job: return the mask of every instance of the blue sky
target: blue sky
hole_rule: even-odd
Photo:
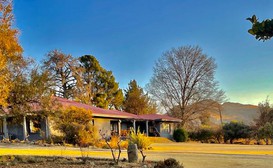
[[[140,86],[144,87],[152,76],[154,63],[161,56],[163,52],[172,48],[185,45],[198,45],[202,48],[204,53],[215,58],[218,67],[215,76],[221,88],[225,91],[229,101],[250,104],[257,104],[267,98],[273,99],[273,40],[264,42],[258,41],[246,32],[252,25],[245,19],[255,14],[262,20],[268,18],[273,18],[273,0],[237,0],[230,1],[208,0],[104,0],[45,0],[14,0],[14,11],[16,19],[16,26],[21,30],[20,41],[24,49],[24,55],[34,57],[39,63],[48,51],[55,49],[61,49],[64,53],[71,54],[76,57],[88,54],[94,55],[104,68],[113,72],[121,88],[126,88],[130,80],[136,79]]]

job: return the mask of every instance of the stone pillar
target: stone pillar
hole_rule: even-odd
[[[27,129],[26,116],[23,116],[23,136],[24,140],[27,140],[28,136],[27,138],[28,135],[27,134]]]
[[[135,132],[137,132],[136,127],[136,122],[137,121],[133,120],[133,128]]]
[[[130,144],[129,143],[127,152],[128,156],[128,161],[130,162],[134,162],[134,163],[138,162],[138,152],[137,145],[135,144]]]
[[[8,138],[7,139],[9,138],[7,124],[6,117],[4,117],[3,120],[3,128],[4,138]]]
[[[118,120],[118,134],[120,137],[121,133],[121,120]]]
[[[148,119],[146,122],[146,136],[148,137],[149,136],[149,132]]]

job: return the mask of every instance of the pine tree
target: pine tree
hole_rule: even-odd
[[[126,90],[125,91],[125,96],[124,109],[125,111],[130,113],[139,115],[144,114],[152,114],[156,113],[157,109],[156,104],[151,101],[147,94],[144,93],[143,89],[139,86],[137,84],[136,80],[132,80],[128,85],[128,89]]]
[[[76,99],[84,103],[107,109],[119,109],[120,111],[124,99],[122,91],[119,87],[118,83],[116,81],[114,76],[111,71],[108,71],[101,66],[99,62],[94,56],[90,55],[85,55],[79,58],[80,65],[77,69],[77,76]]]

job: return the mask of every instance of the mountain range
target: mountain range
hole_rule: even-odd
[[[232,121],[241,121],[246,124],[254,124],[254,119],[258,118],[258,106],[252,105],[248,105],[237,103],[227,102],[222,105],[222,113],[223,123],[229,122]],[[220,117],[219,112],[211,112],[211,120],[213,123],[220,124]]]

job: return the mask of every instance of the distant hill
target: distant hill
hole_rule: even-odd
[[[223,104],[223,109],[222,114],[223,118],[223,122],[228,122],[236,120],[237,121],[241,121],[245,123],[246,124],[251,124],[255,123],[252,121],[256,118],[258,118],[258,106],[252,105],[246,105],[238,103],[237,103],[228,102]],[[220,123],[219,114],[220,113],[212,112],[211,117],[211,121],[215,123]]]

